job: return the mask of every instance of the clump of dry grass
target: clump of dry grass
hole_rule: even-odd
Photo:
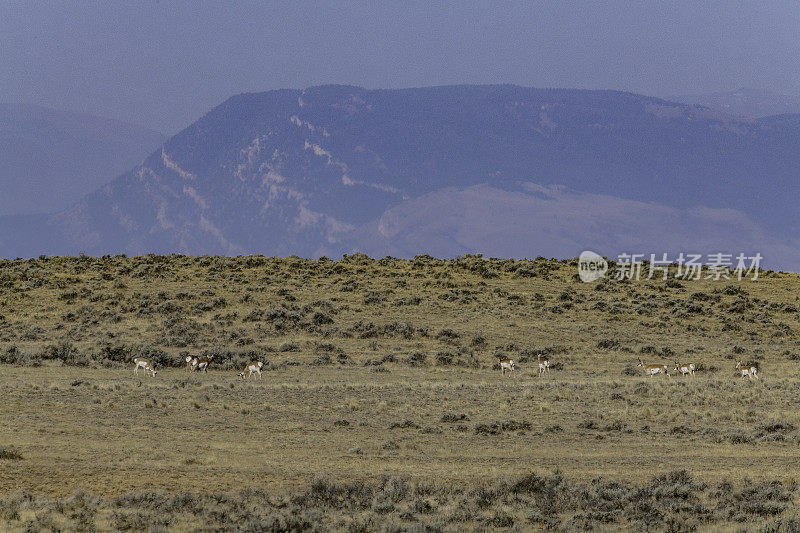
[[[14,446],[6,446],[0,445],[0,460],[11,460],[16,461],[24,459],[22,455]]]

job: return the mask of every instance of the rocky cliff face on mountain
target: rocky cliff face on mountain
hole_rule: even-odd
[[[0,220],[0,254],[7,256],[86,252],[91,254],[160,252],[318,256],[363,251],[372,255],[456,255],[473,252],[507,256],[576,255],[585,247],[609,254],[640,246],[642,252],[666,252],[686,247],[733,252],[761,249],[776,265],[800,265],[794,238],[800,228],[800,211],[794,206],[800,187],[800,115],[760,120],[737,119],[714,110],[623,92],[524,88],[513,86],[459,86],[395,90],[369,90],[345,85],[236,95],[169,140],[141,164],[62,212],[47,216],[7,217]]]

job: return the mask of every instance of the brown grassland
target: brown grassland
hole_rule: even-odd
[[[336,261],[295,258],[179,256],[48,257],[0,263],[0,530],[253,530],[443,531],[511,529],[798,530],[797,480],[800,475],[800,342],[800,274],[762,271],[758,280],[663,280],[579,282],[575,260],[439,259],[428,257],[374,260],[356,253]],[[188,371],[182,359],[187,355],[214,355],[208,373]],[[646,377],[637,359],[668,365],[672,376]],[[158,376],[133,375],[133,357],[151,357]],[[263,378],[236,379],[251,359],[265,362]],[[738,360],[759,366],[759,380],[742,379],[734,367]],[[501,356],[515,359],[518,371],[503,376],[496,363]],[[675,362],[698,364],[695,378],[676,375]],[[549,375],[538,377],[536,360],[542,354],[554,365]]]

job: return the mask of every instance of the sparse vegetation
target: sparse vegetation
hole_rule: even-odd
[[[429,258],[372,260],[359,254],[336,261],[259,257],[117,256],[0,260],[0,428],[0,523],[9,529],[190,530],[199,528],[405,530],[633,528],[677,531],[721,527],[789,531],[797,524],[794,450],[800,442],[800,416],[797,412],[800,275],[776,272],[755,282],[653,281],[580,283],[570,261],[490,259],[472,255],[450,261]],[[636,364],[639,357],[647,363],[696,363],[696,377],[648,378]],[[159,371],[157,378],[133,378],[133,357],[148,356]],[[265,362],[263,380],[238,381],[235,374],[253,359]],[[184,368],[186,355],[214,356],[207,375]],[[760,380],[742,380],[734,365],[738,360],[758,366]],[[503,377],[496,365],[501,354],[517,361],[517,371]],[[553,374],[537,379],[537,356],[550,358]]]
[[[186,493],[172,495],[161,492],[130,492],[114,497],[94,497],[80,490],[67,497],[36,496],[21,491],[0,497],[0,518],[8,527],[32,530],[158,530],[235,529],[248,531],[371,530],[381,523],[384,530],[456,531],[478,527],[493,529],[551,529],[574,530],[621,528],[644,530],[690,531],[725,525],[755,529],[790,531],[798,524],[798,517],[791,510],[798,486],[777,481],[762,483],[747,481],[736,484],[723,480],[713,484],[698,482],[683,469],[656,476],[638,485],[601,477],[582,483],[557,472],[544,475],[533,474],[488,480],[476,485],[447,482],[416,482],[405,477],[387,476],[376,482],[336,482],[324,477],[316,477],[303,489],[280,493],[250,489],[222,494]],[[399,447],[392,440],[383,446],[392,451]]]

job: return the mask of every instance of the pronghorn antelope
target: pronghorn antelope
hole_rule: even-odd
[[[507,370],[512,373],[515,369],[515,364],[513,360],[509,358],[502,358],[499,362],[503,375]]]
[[[541,354],[538,354],[538,360],[539,376],[546,372],[549,376],[549,371],[550,365],[548,357],[542,358]]]
[[[245,372],[248,372],[247,377],[248,378],[252,375],[257,373],[260,379],[262,379],[262,374],[263,362],[257,361],[253,361],[248,364],[243,372],[241,372],[237,375],[243,379],[245,379]]]
[[[150,360],[139,357],[134,359],[135,366],[134,371],[134,375],[138,375],[138,371],[141,366],[145,370],[145,374],[150,371],[153,377],[155,377],[156,373]]]
[[[197,363],[198,358],[195,356],[186,356],[185,359],[186,364],[186,368],[189,370],[193,370],[193,368]]]
[[[192,368],[194,371],[199,370],[203,372],[207,372],[208,365],[213,360],[213,355],[211,355],[206,357],[205,356],[201,357],[195,358],[192,364]]]
[[[736,365],[737,370],[741,371],[741,376],[742,378],[746,377],[758,379],[757,373],[758,369],[754,366],[745,366],[739,361]]]
[[[696,365],[692,363],[684,364],[679,364],[676,360],[675,365],[675,370],[679,372],[685,376],[694,376],[696,367]]]
[[[656,374],[661,373],[666,374],[664,375],[669,376],[668,372],[668,368],[666,365],[656,364],[644,364],[640,358],[637,366],[642,367],[647,374],[651,377]]]

